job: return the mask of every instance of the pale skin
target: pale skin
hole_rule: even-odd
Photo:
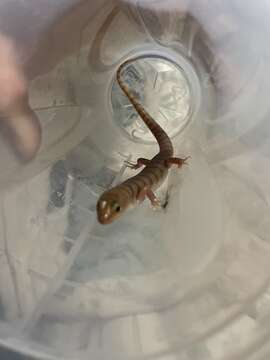
[[[17,60],[16,48],[11,39],[10,39],[0,34],[0,128],[5,134],[10,144],[11,148],[22,161],[29,161],[35,156],[39,148],[41,140],[41,130],[39,122],[35,114],[29,106],[28,97],[28,86],[26,78]]]
[[[33,43],[26,37],[26,42],[18,40],[15,44],[15,39],[6,37],[0,32],[0,131],[4,131],[5,137],[10,147],[11,151],[15,152],[17,157],[23,162],[27,162],[31,160],[37,155],[41,142],[41,128],[38,118],[29,105],[28,92],[28,80],[32,80],[37,76],[42,75],[48,72],[66,56],[77,51],[81,40],[82,27],[90,21],[91,17],[95,17],[102,8],[107,2],[107,0],[92,1],[76,0],[68,0],[55,3],[55,11],[52,5],[51,1],[45,0],[41,2],[32,1],[33,7],[41,7],[44,11],[40,12],[40,23],[37,15],[39,11],[35,12],[35,18],[33,21],[33,34],[35,31],[35,24],[44,24],[43,31],[40,35],[38,42],[35,44],[33,53],[31,52]],[[28,20],[32,18],[19,10],[16,16],[20,21],[25,20],[25,27],[29,28]],[[24,25],[20,25],[12,24],[9,28],[16,31],[10,31],[18,35],[21,30],[23,40],[24,38]],[[18,47],[22,52],[27,55],[27,61],[24,65],[24,69],[18,62]],[[27,9],[32,12],[31,1],[27,1]],[[4,20],[16,23],[16,21],[13,15],[8,19]],[[12,10],[16,0],[9,6]],[[46,3],[48,3],[48,13],[46,13]],[[84,39],[88,43],[88,38]],[[63,14],[60,13],[63,8]],[[61,14],[58,18],[58,13]]]

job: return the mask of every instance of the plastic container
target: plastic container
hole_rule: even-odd
[[[155,1],[151,0],[100,4],[96,9],[88,2],[53,5],[35,40],[28,38],[29,49],[24,58],[26,71],[31,79],[30,100],[43,128],[43,145],[36,159],[26,166],[20,165],[5,143],[1,142],[1,205],[0,338],[3,345],[38,358],[59,359],[141,359],[184,360],[267,359],[270,351],[269,255],[269,152],[268,139],[269,85],[269,51],[266,45],[270,30],[267,21],[270,11],[267,1],[205,1],[181,2],[170,0]],[[125,59],[135,56],[141,57],[125,70],[125,79],[136,91],[142,103],[171,136],[178,154],[192,156],[188,166],[180,170],[172,170],[166,182],[158,192],[159,197],[168,203],[165,211],[154,212],[147,201],[110,226],[102,226],[97,223],[95,209],[97,198],[107,188],[132,175],[132,171],[126,168],[125,160],[135,160],[140,156],[148,157],[156,153],[158,147],[115,82],[116,69]]]

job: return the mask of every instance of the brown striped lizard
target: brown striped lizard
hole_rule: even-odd
[[[132,104],[139,115],[156,139],[159,146],[159,153],[151,159],[139,158],[136,164],[127,163],[128,166],[135,170],[145,166],[138,174],[128,179],[122,183],[104,192],[100,197],[97,204],[97,215],[99,223],[104,224],[109,224],[118,218],[131,206],[138,202],[142,202],[147,197],[155,208],[160,205],[158,200],[153,191],[160,186],[162,182],[167,176],[169,168],[174,164],[181,168],[186,162],[188,158],[180,158],[174,157],[174,151],[172,142],[167,134],[155,120],[147,113],[143,107],[130,92],[128,87],[124,82],[121,76],[124,68],[139,58],[134,58],[126,61],[118,67],[117,76],[117,80],[120,87]]]

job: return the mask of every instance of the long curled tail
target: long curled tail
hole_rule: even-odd
[[[173,156],[173,146],[171,141],[168,135],[163,129],[150,115],[143,107],[129,90],[128,86],[124,82],[121,77],[122,71],[126,66],[135,61],[139,59],[139,57],[129,59],[121,64],[117,71],[117,80],[122,90],[128,98],[141,118],[152,133],[156,139],[159,146],[160,152],[168,157]]]

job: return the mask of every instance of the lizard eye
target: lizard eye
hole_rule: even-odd
[[[112,209],[116,212],[120,212],[121,208],[118,202],[113,202],[112,207]]]

